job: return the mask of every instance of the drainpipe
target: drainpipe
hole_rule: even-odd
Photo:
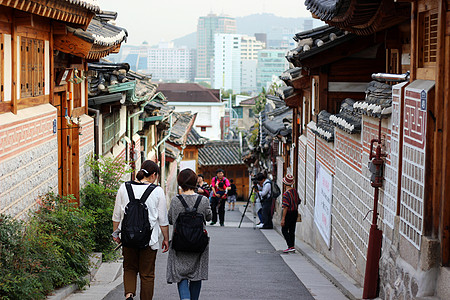
[[[88,112],[94,113],[95,115],[94,120],[94,146],[95,144],[94,150],[95,158],[98,159],[100,152],[99,139],[98,141],[99,135],[99,129],[98,131],[99,123],[100,111],[96,109],[90,108],[88,108]]]
[[[134,113],[127,117],[127,132],[126,136],[130,139],[131,143],[130,142],[131,147],[130,152],[130,165],[133,170],[131,174],[131,180],[134,180],[135,174],[135,163],[134,158],[135,150],[131,132],[131,118],[132,118],[144,112],[144,110],[145,106],[152,100],[147,100],[141,105],[140,110]]]
[[[382,187],[383,177],[382,173],[384,162],[385,161],[381,158],[386,155],[382,153],[381,142],[381,131],[382,119],[380,116],[378,132],[378,139],[372,139],[371,141],[369,159],[370,159],[369,168],[372,174],[371,183],[375,190],[374,191],[372,222],[370,230],[365,273],[363,295],[363,299],[372,299],[377,297],[377,291],[379,275],[379,262],[381,254],[382,238],[382,231],[377,227],[378,212],[377,207],[378,209],[379,188]],[[373,150],[374,143],[378,143],[374,155]]]
[[[147,153],[148,155],[147,151],[148,147],[147,148],[148,141],[148,137],[144,135],[145,136],[141,136],[142,139],[144,139],[144,147],[143,151],[145,155],[144,160],[148,159],[147,158]]]

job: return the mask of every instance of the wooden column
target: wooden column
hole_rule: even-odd
[[[18,83],[17,82],[17,62],[18,64],[17,55],[17,28],[13,9],[12,14],[11,37],[11,46],[12,68],[12,79],[11,106],[11,112],[15,114],[17,114],[17,105],[18,107],[17,98],[17,89],[16,87]]]
[[[415,80],[417,75],[417,54],[418,56],[417,50],[418,34],[417,30],[418,30],[417,24],[418,16],[417,2],[414,0],[411,4],[411,36],[410,47],[411,45],[410,52],[410,80],[411,82]]]
[[[442,178],[442,187],[440,201],[441,199],[440,224],[441,250],[442,266],[450,266],[450,201],[448,201],[450,193],[450,102],[450,96],[445,91],[450,91],[450,29],[447,25],[443,43],[445,44],[444,51],[445,55],[443,60],[442,69],[445,70],[443,80],[443,85],[444,97],[442,98],[443,105],[441,106],[443,111],[443,135]],[[450,20],[450,12],[446,9],[450,9],[444,5],[441,13],[447,11],[445,18],[448,23]]]

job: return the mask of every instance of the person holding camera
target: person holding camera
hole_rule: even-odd
[[[254,193],[258,193],[261,203],[262,207],[261,212],[262,222],[256,227],[262,229],[273,229],[272,216],[271,212],[272,202],[272,194],[271,189],[272,191],[271,185],[272,186],[271,182],[264,173],[258,173],[255,178],[258,183],[254,188]]]

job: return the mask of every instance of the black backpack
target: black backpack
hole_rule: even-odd
[[[126,182],[125,186],[127,190],[129,201],[125,208],[124,217],[122,221],[121,234],[121,241],[123,246],[131,248],[145,248],[150,242],[152,231],[149,220],[148,213],[148,209],[145,203],[150,194],[157,186],[153,184],[150,184],[145,191],[140,199],[136,199],[130,182]]]
[[[191,209],[181,195],[176,196],[181,202],[185,208],[185,212],[179,214],[176,221],[173,233],[171,246],[175,251],[190,252],[198,252],[200,253],[204,251],[209,242],[209,238],[206,230],[205,230],[203,225],[206,224],[203,214],[197,212],[197,209],[201,201],[203,196],[198,196],[195,205]]]
[[[271,187],[270,196],[268,196],[264,199],[266,200],[269,200],[276,199],[281,195],[281,191],[278,185],[273,181],[270,181],[263,184],[267,184],[270,183],[271,185]]]

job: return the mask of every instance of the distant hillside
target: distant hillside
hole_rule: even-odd
[[[310,18],[286,18],[277,16],[273,14],[265,13],[263,14],[255,14],[243,17],[236,17],[237,33],[241,34],[245,34],[253,36],[254,33],[266,33],[269,40],[271,39],[278,40],[282,34],[291,33],[290,31],[297,32],[305,30],[304,25],[304,20],[312,20],[314,27],[322,26],[324,23],[318,20]],[[173,40],[175,46],[186,46],[190,48],[196,48],[196,32],[195,32]]]

